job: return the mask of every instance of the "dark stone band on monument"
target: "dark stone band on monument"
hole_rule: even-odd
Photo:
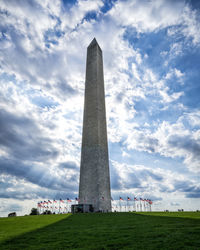
[[[84,118],[83,119],[82,145],[81,156],[80,177],[79,190],[79,207],[85,212],[99,212],[111,212],[111,204],[110,181],[108,152],[107,133],[106,119],[105,100],[104,85],[103,66],[102,51],[95,38],[88,47],[87,52],[86,79],[85,84]]]

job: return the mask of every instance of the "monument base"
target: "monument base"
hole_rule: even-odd
[[[75,205],[71,205],[71,210],[72,214],[77,213],[90,213],[94,212],[94,208],[93,208],[92,204],[73,204]]]

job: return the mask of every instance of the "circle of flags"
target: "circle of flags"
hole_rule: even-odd
[[[41,214],[46,211],[51,211],[49,212],[57,214],[60,213],[67,213],[71,212],[71,203],[76,204],[80,200],[77,198],[76,197],[74,201],[68,198],[65,200],[64,200],[60,198],[59,200],[55,200],[55,199],[51,201],[52,200],[45,201],[41,201],[37,203],[37,206],[40,214]]]
[[[134,197],[134,198],[129,197],[129,195],[125,200],[124,198],[120,196],[118,200],[114,200],[111,196],[112,206],[112,211],[121,212],[133,212],[131,211],[139,212],[143,211],[144,212],[151,211],[151,207],[153,203],[151,199],[146,199]],[[65,200],[61,199],[57,200],[53,200],[41,201],[37,203],[38,210],[40,215],[46,211],[50,211],[52,213],[58,214],[63,213],[70,213],[71,211],[71,205],[76,204],[80,201],[76,196],[75,200],[68,198]],[[105,198],[103,196],[101,197],[102,201],[105,201]]]

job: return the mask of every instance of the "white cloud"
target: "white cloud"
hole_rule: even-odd
[[[182,31],[186,38],[191,38],[194,45],[196,45],[200,43],[200,28],[199,17],[199,13],[195,10],[190,10],[192,9],[188,6],[186,6],[184,11],[183,18],[184,24],[185,24],[183,29]]]
[[[170,124],[169,122],[164,121],[158,126],[156,132],[152,133],[151,129],[147,129],[142,130],[134,129],[130,135],[127,139],[126,142],[128,149],[135,149],[141,151],[146,151],[150,153],[158,153],[166,157],[170,157],[174,158],[178,157],[183,158],[186,165],[191,171],[200,172],[200,160],[199,156],[200,148],[200,142],[198,137],[199,133],[199,130],[195,131],[192,131],[186,128],[182,122],[177,121],[177,123]]]
[[[95,1],[89,0],[79,0],[69,11],[63,14],[62,23],[62,29],[66,30],[64,29],[68,28],[73,29],[75,28],[80,24],[86,13],[93,11],[97,11],[98,12],[103,5],[103,2],[100,0]]]
[[[132,65],[133,77],[137,79],[139,81],[141,81],[141,79],[138,72],[136,64],[132,63]]]
[[[139,165],[132,165],[123,163],[119,163],[115,161],[112,161],[111,173],[111,177],[116,176],[115,179],[111,178],[111,184],[113,187],[112,193],[114,196],[118,193],[123,196],[134,196],[138,197],[149,198],[156,202],[156,200],[170,200],[174,203],[174,196],[184,199],[184,195],[190,196],[190,194],[192,198],[193,193],[198,194],[199,186],[198,181],[191,181],[188,177],[183,174],[179,173],[178,176],[176,171],[174,171],[158,168],[153,168],[149,166]]]
[[[175,69],[172,69],[167,73],[165,78],[167,79],[167,80],[172,78],[174,76],[178,79],[182,79],[185,74],[178,69],[177,68],[173,68]]]
[[[122,2],[118,1],[113,8],[109,11],[109,15],[120,25],[131,26],[136,28],[137,32],[151,32],[159,30],[165,28],[169,26],[168,35],[173,35],[177,33],[177,31],[182,33],[186,38],[192,38],[193,44],[197,45],[200,41],[199,22],[198,18],[198,14],[196,10],[191,10],[190,6],[186,2],[182,1],[170,1],[162,0],[150,1],[144,0],[146,1],[133,0],[135,1],[124,1]],[[176,27],[180,25],[182,27]]]
[[[178,92],[174,93],[171,95],[170,95],[167,93],[169,89],[167,86],[166,88],[163,88],[165,89],[159,91],[160,94],[163,99],[163,102],[166,103],[172,102],[180,98],[180,96],[184,95],[184,92]]]
[[[175,2],[171,1],[158,0],[156,1],[141,1],[136,0],[132,1],[117,2],[114,7],[111,9],[109,13],[115,20],[117,22],[121,25],[130,25],[136,28],[138,32],[151,32],[157,29],[163,28],[180,23],[180,18],[183,12],[184,8],[184,2],[178,1]]]
[[[180,121],[185,122],[189,122],[189,123],[192,127],[192,128],[196,127],[200,127],[200,110],[196,109],[198,110],[196,110],[193,112],[185,112],[180,118],[179,117]],[[194,134],[199,132],[197,131],[199,130],[195,131],[194,130]]]
[[[175,68],[175,75],[178,77],[176,78],[180,78],[184,76],[184,73],[183,73],[179,70]]]

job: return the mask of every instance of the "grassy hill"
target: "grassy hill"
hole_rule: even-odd
[[[176,249],[200,249],[200,212],[176,212],[170,213],[158,212],[144,213],[116,213],[100,214],[50,215],[30,216],[6,218],[0,218],[0,249],[89,249]]]

